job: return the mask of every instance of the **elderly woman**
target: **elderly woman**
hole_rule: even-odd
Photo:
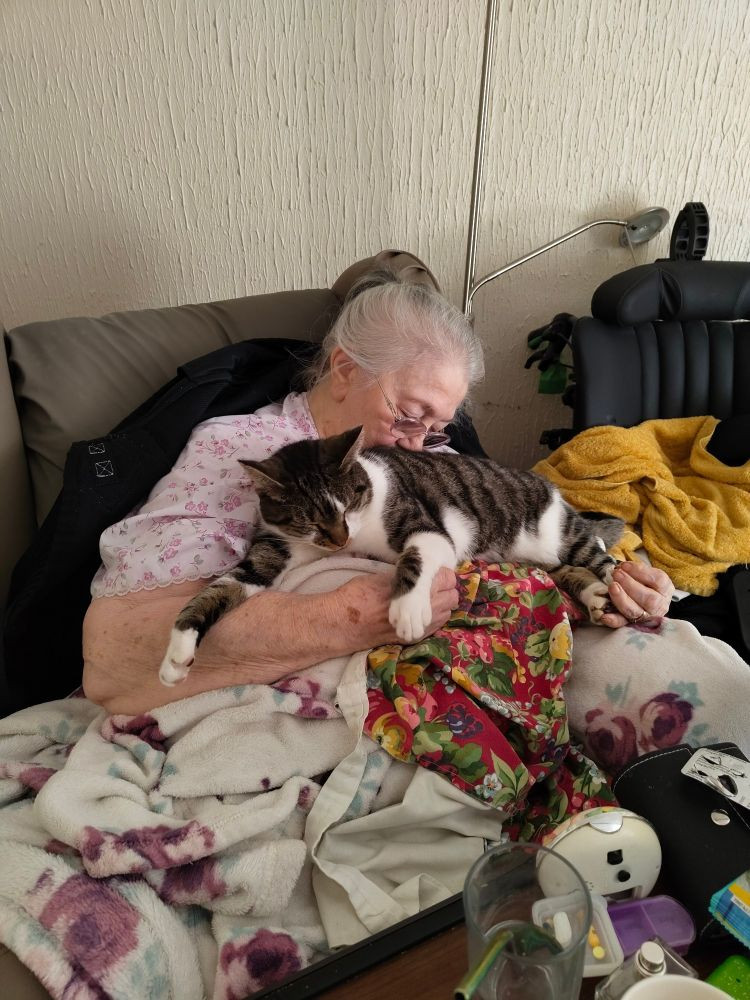
[[[396,641],[388,620],[389,580],[381,575],[359,576],[329,594],[303,595],[268,591],[253,597],[209,631],[186,683],[170,690],[160,684],[157,670],[171,626],[181,608],[205,583],[239,561],[258,517],[257,497],[245,486],[238,458],[262,459],[290,441],[330,436],[363,424],[367,444],[419,449],[438,446],[469,391],[483,376],[482,349],[467,319],[438,294],[422,285],[404,284],[388,273],[367,276],[355,285],[325,342],[308,391],[295,393],[252,414],[221,417],[198,425],[171,472],[158,482],[139,511],[105,532],[101,539],[102,566],[92,585],[93,598],[84,623],[84,688],[88,697],[113,713],[136,714],[200,692],[247,682],[269,683],[323,659]],[[619,567],[610,594],[617,612],[605,616],[604,623],[612,628],[665,614],[673,588],[664,572],[638,563]],[[458,600],[453,567],[445,567],[432,587],[432,619],[426,634],[445,624]]]

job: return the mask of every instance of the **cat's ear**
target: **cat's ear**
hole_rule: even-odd
[[[268,461],[256,461],[240,459],[239,461],[254,484],[257,490],[268,492],[278,493],[283,491],[283,485],[274,477],[276,470],[269,466]]]
[[[342,470],[347,470],[351,468],[360,453],[364,447],[364,428],[360,426],[347,433],[351,441],[351,443],[341,462],[341,466]]]
[[[324,445],[329,461],[333,464],[338,466],[342,471],[348,471],[364,446],[364,433],[361,425],[334,437],[325,440]]]

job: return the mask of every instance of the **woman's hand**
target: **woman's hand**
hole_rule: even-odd
[[[674,586],[665,572],[640,561],[622,563],[615,569],[609,591],[610,598],[617,611],[605,614],[601,620],[604,625],[613,628],[619,628],[629,622],[638,621],[645,622],[664,617],[670,607]]]
[[[361,643],[354,648],[365,649],[380,645],[401,642],[389,621],[389,608],[391,600],[393,579],[391,574],[377,574],[359,575],[339,588],[334,594],[340,607],[339,613],[342,624],[348,631],[351,640]],[[432,620],[423,635],[430,635],[445,624],[458,604],[459,598],[454,571],[443,566],[433,580],[431,591]]]

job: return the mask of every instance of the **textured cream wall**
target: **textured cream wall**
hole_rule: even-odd
[[[327,284],[351,261],[387,245],[412,249],[429,260],[453,300],[460,301],[485,0],[157,0],[4,0],[0,10],[0,318],[6,326],[36,319]],[[710,257],[750,258],[750,4],[738,0],[501,0],[479,259],[482,273],[593,217],[661,203],[674,212],[687,200],[705,200],[713,222]],[[541,452],[536,442],[540,428],[569,421],[560,403],[536,396],[534,376],[523,371],[525,333],[558,311],[584,312],[596,283],[631,262],[612,231],[599,230],[547,255],[478,293],[475,313],[487,349],[489,379],[477,397],[477,423],[496,456],[524,465]],[[637,254],[643,261],[666,253],[667,237]]]

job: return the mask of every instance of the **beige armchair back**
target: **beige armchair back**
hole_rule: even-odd
[[[406,280],[438,285],[429,270],[414,255],[389,249],[353,265],[338,278],[332,288],[265,294],[214,303],[115,313],[101,318],[73,318],[25,324],[5,333],[6,359],[0,359],[0,608],[4,605],[12,568],[50,508],[61,486],[66,454],[72,442],[104,435],[174,375],[179,365],[232,342],[263,337],[284,337],[319,341],[334,320],[353,281],[375,265],[388,264]]]

